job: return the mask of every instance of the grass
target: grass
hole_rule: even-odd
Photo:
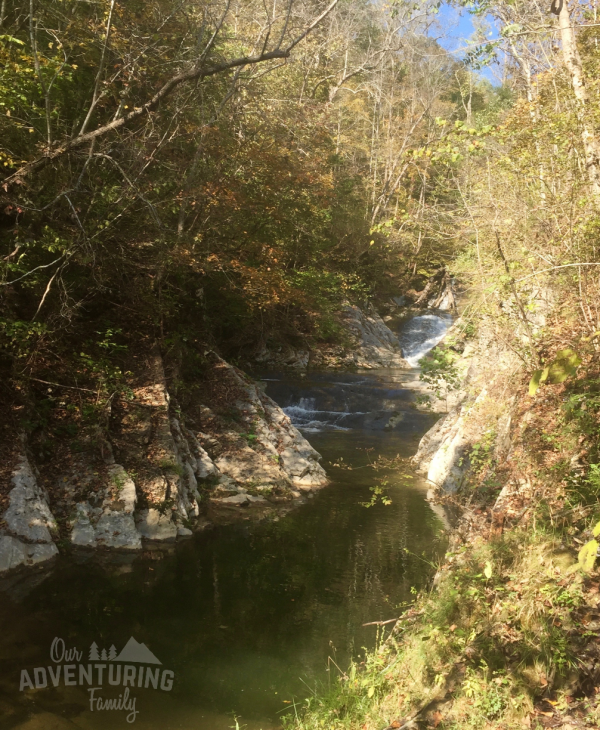
[[[504,396],[499,388],[491,389],[490,402],[473,413],[480,436],[470,449],[471,476],[458,497],[465,511],[451,540],[449,551],[429,590],[422,592],[393,628],[361,662],[352,664],[330,687],[312,695],[285,720],[287,730],[381,730],[385,728],[433,727],[460,730],[538,728],[572,722],[577,726],[600,727],[600,670],[600,646],[594,626],[600,621],[600,576],[582,572],[577,563],[577,549],[591,538],[590,530],[600,517],[600,382],[593,353],[579,375],[560,385],[545,386],[541,397],[527,397],[524,375],[513,412],[513,435],[510,459],[495,457],[493,428]],[[500,524],[488,518],[503,485],[516,494],[493,512],[503,518]]]
[[[522,727],[522,721],[544,694],[551,678],[560,702],[564,700],[570,675],[577,666],[577,648],[571,638],[576,626],[575,610],[583,604],[582,575],[567,572],[577,557],[565,553],[559,537],[540,528],[515,530],[505,537],[490,542],[481,540],[475,548],[462,547],[448,553],[436,586],[418,597],[414,605],[400,618],[392,633],[360,664],[354,664],[339,676],[334,688],[320,696],[311,696],[285,727],[303,730],[320,728],[377,730],[410,717],[418,708],[425,708],[421,715],[444,727],[481,728],[491,722],[502,721],[502,727]]]

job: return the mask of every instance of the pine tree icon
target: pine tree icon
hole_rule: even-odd
[[[113,643],[110,648],[109,653],[109,658],[110,662],[115,660],[117,655],[116,648]]]
[[[107,654],[106,649],[102,649],[101,655],[101,659],[103,660],[107,660]]]
[[[90,648],[89,657],[89,661],[98,661],[100,657],[99,656],[97,643],[93,642]]]

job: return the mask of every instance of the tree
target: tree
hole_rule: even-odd
[[[600,142],[596,135],[589,110],[589,95],[580,55],[578,49],[573,24],[568,7],[568,0],[556,0],[559,9],[558,16],[562,45],[562,53],[565,65],[571,77],[571,82],[577,105],[577,116],[580,123],[582,140],[585,153],[585,162],[591,185],[595,195],[600,195]]]
[[[97,645],[94,641],[90,647],[89,656],[89,661],[98,661],[100,658]]]

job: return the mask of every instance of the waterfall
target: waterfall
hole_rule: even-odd
[[[416,316],[407,321],[399,335],[404,357],[412,367],[418,367],[419,360],[423,357],[439,342],[443,339],[452,322],[452,315],[441,312],[436,314],[430,313]]]

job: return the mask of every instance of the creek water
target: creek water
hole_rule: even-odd
[[[101,682],[95,696],[136,700],[134,727],[150,730],[225,730],[238,724],[251,730],[273,730],[281,726],[281,716],[315,689],[335,681],[339,670],[376,643],[377,627],[362,624],[394,618],[431,573],[428,563],[440,556],[444,548],[443,519],[426,500],[427,483],[404,466],[374,471],[370,464],[377,456],[408,456],[415,452],[419,438],[436,419],[413,409],[417,371],[392,370],[349,374],[310,373],[303,377],[280,373],[263,373],[267,393],[282,406],[321,455],[332,483],[299,507],[277,518],[214,527],[165,552],[145,552],[140,556],[74,555],[60,558],[49,570],[4,581],[0,598],[0,729],[42,730],[127,728],[128,709],[105,709],[91,703],[87,681],[78,682],[79,663],[87,667],[90,650],[120,652],[131,637],[147,646],[160,663],[158,689],[136,674],[131,688]],[[56,636],[82,655],[72,655],[74,683],[54,682],[48,671],[37,673],[39,688],[20,690],[23,669],[35,685],[34,669],[55,667],[49,652]],[[402,335],[412,357],[421,356],[449,325],[447,316],[408,322]],[[383,478],[385,495],[392,503],[364,507]],[[112,663],[136,662],[131,652]],[[63,644],[54,643],[55,657]]]

